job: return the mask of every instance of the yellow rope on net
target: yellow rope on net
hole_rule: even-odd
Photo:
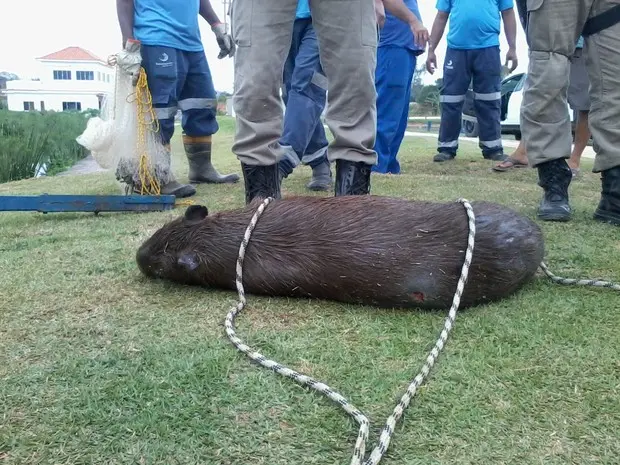
[[[161,195],[161,187],[158,179],[152,175],[151,169],[150,159],[148,154],[146,137],[147,131],[158,132],[160,128],[158,119],[156,118],[152,103],[152,96],[149,89],[145,70],[141,66],[139,77],[137,82],[135,95],[136,99],[138,120],[138,136],[137,149],[140,156],[139,167],[140,189],[140,194]],[[175,200],[175,206],[189,206],[195,203],[193,200]],[[164,150],[170,150],[169,146]]]
[[[152,174],[150,160],[148,153],[146,135],[148,131],[159,132],[159,123],[155,115],[152,103],[152,97],[149,89],[145,70],[141,66],[139,76],[136,87],[136,98],[138,122],[138,134],[137,149],[140,157],[139,164],[140,194],[160,195],[161,191],[161,187],[158,179]]]

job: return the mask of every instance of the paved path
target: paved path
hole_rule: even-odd
[[[59,176],[88,174],[98,172],[102,172],[106,171],[98,165],[94,158],[89,154],[87,157],[81,160],[67,170],[56,175]]]

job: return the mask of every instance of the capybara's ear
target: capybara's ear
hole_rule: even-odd
[[[199,265],[199,260],[196,254],[192,252],[181,254],[178,259],[178,264],[185,268],[189,271],[194,271]]]
[[[185,219],[192,221],[197,221],[202,220],[208,216],[208,210],[206,206],[200,205],[191,205],[186,209],[185,214]]]

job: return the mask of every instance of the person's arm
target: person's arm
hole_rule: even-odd
[[[134,39],[134,0],[116,0],[117,14],[119,24],[121,31],[123,47],[125,47],[127,40]]]
[[[504,10],[501,12],[504,24],[505,34],[508,45],[510,49],[516,50],[516,31],[517,27],[515,14],[513,8]]]
[[[428,32],[423,24],[411,10],[404,4],[403,0],[383,0],[383,4],[386,10],[394,16],[408,24],[414,35],[416,44],[421,47],[425,47],[428,40]]]
[[[379,28],[383,28],[386,19],[385,14],[385,8],[383,2],[383,0],[375,0],[375,11]]]
[[[221,23],[211,4],[210,0],[200,0],[200,5],[199,14],[206,20],[208,24],[212,27]]]
[[[501,11],[501,13],[504,25],[506,39],[509,47],[506,57],[506,65],[507,67],[510,60],[512,63],[509,68],[511,72],[515,70],[518,65],[518,61],[516,53],[516,32],[517,26],[514,8],[512,6]]]
[[[402,0],[381,0],[386,10],[393,15],[408,24],[412,24],[419,21],[415,15],[409,10]]]
[[[438,11],[433,23],[430,35],[429,43],[429,47],[427,55],[426,68],[429,73],[432,74],[437,66],[437,62],[435,52],[437,46],[443,36],[449,17],[449,12],[438,10]]]
[[[122,72],[131,77],[131,83],[135,86],[139,78],[141,67],[141,55],[140,51],[141,45],[139,41],[134,38],[134,0],[116,0],[117,10],[117,15],[122,37],[122,50],[114,56],[114,62]]]
[[[220,51],[217,59],[221,59],[227,56],[231,57],[235,54],[236,47],[232,39],[231,35],[227,33],[225,25],[220,20],[213,8],[209,0],[200,0],[199,14],[204,18],[211,27],[212,31],[215,35]]]
[[[438,11],[432,26],[429,42],[429,51],[432,51],[434,53],[438,44],[441,40],[443,36],[449,17],[449,13],[442,11]]]

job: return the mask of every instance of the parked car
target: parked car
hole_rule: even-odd
[[[501,133],[514,136],[516,140],[521,140],[520,117],[520,109],[523,96],[523,89],[526,77],[526,73],[519,73],[506,77],[501,84]],[[474,94],[471,83],[467,92],[463,108],[462,123],[462,130],[465,136],[470,137],[478,137],[478,124],[474,104]],[[574,131],[575,115],[568,107]]]

